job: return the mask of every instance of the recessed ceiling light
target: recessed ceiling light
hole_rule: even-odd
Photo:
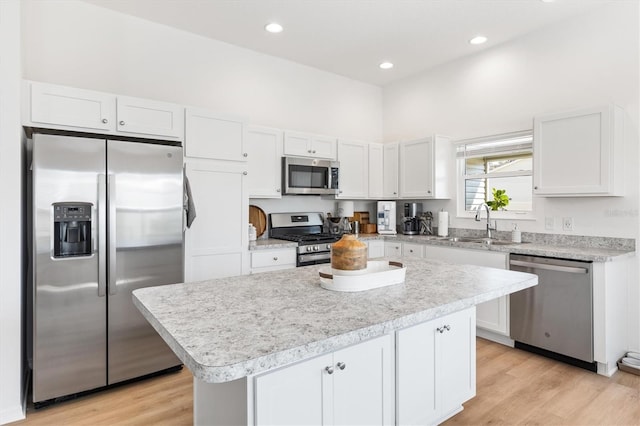
[[[283,31],[283,27],[279,24],[274,22],[272,23],[270,23],[265,26],[265,30],[271,33],[279,33]]]
[[[385,70],[390,69],[394,67],[394,64],[390,62],[383,62],[379,64],[379,66],[380,68]]]
[[[477,35],[479,36],[474,37],[468,41],[470,42],[468,43],[476,45],[485,43],[488,40],[487,37],[481,35]]]

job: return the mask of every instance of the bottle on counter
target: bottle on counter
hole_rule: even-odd
[[[249,226],[249,241],[256,241],[257,235],[257,231],[254,225],[250,223]]]
[[[521,232],[518,228],[518,225],[516,224],[513,225],[512,236],[512,242],[517,243],[521,243]]]

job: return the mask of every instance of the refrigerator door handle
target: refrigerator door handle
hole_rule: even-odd
[[[108,255],[109,262],[108,281],[109,295],[116,295],[116,222],[116,175],[110,174],[107,178],[108,202],[109,207],[108,222],[108,233],[109,257]]]
[[[106,183],[106,176],[103,174],[98,174],[98,203],[97,207],[98,227],[98,296],[102,297],[106,296],[106,281],[107,277],[106,272],[107,255],[106,246],[106,208],[107,204]]]

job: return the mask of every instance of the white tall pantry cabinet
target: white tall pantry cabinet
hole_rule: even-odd
[[[197,214],[192,226],[185,231],[185,281],[194,281],[245,274],[249,273],[248,244],[248,193],[247,186],[248,168],[246,152],[244,148],[245,132],[242,120],[214,114],[204,110],[188,108],[186,116],[185,163],[187,176],[189,180]]]

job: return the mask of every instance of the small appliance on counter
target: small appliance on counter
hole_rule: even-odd
[[[402,222],[402,234],[407,235],[415,235],[420,234],[422,209],[422,204],[418,203],[404,203],[404,216]]]
[[[377,232],[380,234],[385,234],[396,235],[396,201],[377,201]]]

